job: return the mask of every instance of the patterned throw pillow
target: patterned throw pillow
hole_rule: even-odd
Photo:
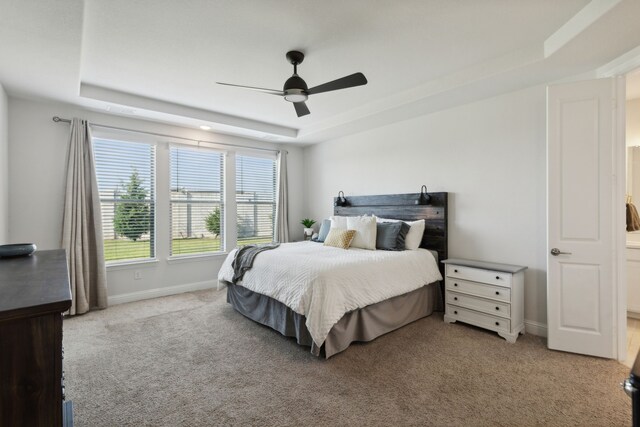
[[[336,247],[344,249],[348,249],[356,233],[356,230],[348,230],[336,228],[331,228],[328,235],[324,242],[324,245]]]

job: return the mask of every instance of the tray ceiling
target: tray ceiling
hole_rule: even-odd
[[[538,0],[428,1],[421,0],[385,1],[356,0],[344,1],[281,0],[209,1],[102,1],[59,0],[55,2],[20,2],[0,0],[3,12],[0,18],[0,81],[12,96],[46,98],[113,113],[195,127],[205,123],[220,132],[292,143],[312,143],[396,121],[511,90],[589,72],[640,44],[640,29],[632,17],[640,15],[639,1]],[[275,96],[217,85],[216,81],[279,89],[293,71],[284,54],[295,48],[307,55],[297,71],[312,86],[359,71],[367,75],[369,85],[312,96],[307,103],[312,114],[298,119],[291,104]]]

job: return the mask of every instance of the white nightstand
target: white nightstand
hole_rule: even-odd
[[[441,262],[445,263],[445,322],[452,323],[459,321],[494,331],[511,343],[515,342],[520,333],[524,334],[524,271],[528,267],[461,259],[448,259]]]

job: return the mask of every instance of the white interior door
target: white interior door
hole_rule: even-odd
[[[547,299],[548,321],[548,347],[553,349],[610,358],[617,355],[615,329],[616,254],[614,230],[616,203],[623,203],[617,196],[615,179],[616,155],[616,79],[610,78],[550,86],[547,93],[548,238]]]

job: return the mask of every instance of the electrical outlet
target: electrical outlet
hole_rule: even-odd
[[[134,280],[138,280],[142,279],[142,276],[141,271],[134,271]]]

